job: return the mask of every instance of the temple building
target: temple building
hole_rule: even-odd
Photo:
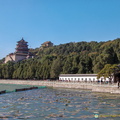
[[[32,57],[31,53],[29,53],[29,49],[28,48],[27,42],[22,38],[21,40],[17,42],[16,49],[15,47],[16,51],[14,53],[10,53],[10,54],[6,56],[5,61],[6,64],[9,60],[10,61],[17,62],[22,60],[27,59]]]
[[[52,47],[53,45],[54,44],[50,41],[47,41],[42,44],[40,45],[43,47]]]
[[[28,54],[28,44],[27,46],[28,41],[27,43],[23,38],[21,40],[17,42],[16,48],[16,52],[14,53],[19,54]]]
[[[42,45],[41,43],[40,50],[43,50],[45,48],[52,47],[53,45],[53,43],[51,41],[48,41],[44,42]]]

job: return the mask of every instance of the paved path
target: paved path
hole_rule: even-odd
[[[68,82],[52,81],[42,81],[26,80],[0,80],[0,83],[7,84],[18,84],[27,85],[31,85],[36,86],[34,85],[40,86],[44,86],[58,88],[56,87],[63,88],[68,88],[83,89],[89,89],[96,92],[102,92],[115,93],[120,94],[120,87],[118,90],[117,85],[118,84],[109,85],[111,84],[98,84],[88,83],[72,82]]]

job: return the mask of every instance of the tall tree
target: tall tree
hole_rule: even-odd
[[[103,69],[99,72],[97,78],[104,77],[104,79],[109,78],[110,82],[114,77],[115,73],[120,71],[120,69],[119,65],[115,64],[106,64]]]
[[[51,66],[50,75],[51,78],[58,78],[58,77],[62,70],[62,59],[63,58],[59,57],[55,60],[54,60]]]

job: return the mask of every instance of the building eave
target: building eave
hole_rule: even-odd
[[[83,77],[92,76],[90,77],[94,76],[97,76],[97,74],[60,74],[59,77]]]

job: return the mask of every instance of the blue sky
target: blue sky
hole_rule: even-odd
[[[114,40],[112,39],[120,38],[120,0],[0,0],[0,59],[4,57],[8,54],[15,51],[16,43],[17,41],[21,40],[22,37],[28,42],[29,48],[35,48],[39,47],[42,43],[46,41],[50,41],[54,43],[54,45],[57,45],[71,42],[90,41],[99,41],[97,42],[103,41]]]

